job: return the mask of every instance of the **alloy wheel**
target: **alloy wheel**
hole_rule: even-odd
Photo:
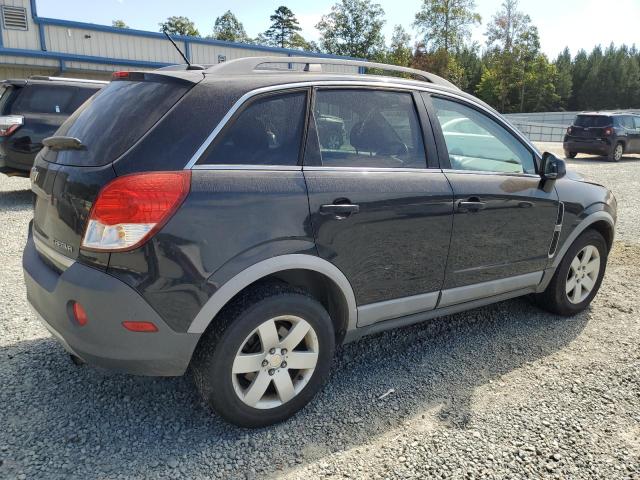
[[[614,151],[614,159],[615,161],[619,161],[622,158],[623,154],[623,147],[621,144],[617,144]]]
[[[566,284],[566,294],[570,302],[574,304],[578,304],[584,301],[595,287],[600,269],[600,255],[598,249],[592,245],[587,245],[577,253],[571,263],[567,277]]]
[[[318,360],[319,344],[316,332],[308,322],[297,316],[285,315],[272,318],[264,322],[248,335],[237,352],[232,367],[232,379],[235,392],[246,405],[259,409],[268,409],[278,407],[289,401],[302,391],[314,373]]]

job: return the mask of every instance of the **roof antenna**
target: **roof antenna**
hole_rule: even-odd
[[[182,58],[183,58],[187,65],[187,70],[202,70],[206,69],[204,67],[200,65],[192,64],[190,62],[167,32],[165,28],[162,31],[178,52]]]

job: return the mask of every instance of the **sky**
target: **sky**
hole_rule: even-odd
[[[336,0],[184,0],[177,2],[173,0],[37,0],[38,16],[110,25],[112,20],[121,19],[132,28],[144,30],[158,31],[158,24],[170,16],[186,16],[193,20],[203,36],[211,33],[215,18],[230,9],[244,25],[248,35],[254,37],[269,27],[269,17],[278,6],[286,5],[294,12],[303,30],[301,34],[308,40],[318,40],[320,34],[314,27],[323,14],[329,13]],[[542,50],[552,59],[568,45],[573,55],[581,48],[591,50],[597,43],[607,47],[610,43],[640,46],[640,0],[520,0],[520,10],[528,14],[539,30]],[[381,5],[385,12],[386,23],[384,32],[388,42],[395,24],[400,24],[413,35],[414,42],[419,37],[412,26],[415,14],[420,8],[421,0],[373,0]],[[476,0],[477,11],[482,17],[482,24],[474,29],[471,36],[482,45],[487,24],[499,8],[502,0]]]

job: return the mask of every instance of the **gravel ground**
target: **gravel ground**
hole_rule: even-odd
[[[640,158],[629,157],[616,165],[586,157],[568,162],[571,167],[610,186],[619,200],[620,216],[617,238],[603,286],[590,309],[572,319],[562,319],[536,309],[521,298],[416,326],[376,335],[339,349],[329,384],[305,410],[284,424],[254,432],[231,427],[205,410],[188,378],[163,379],[128,376],[89,367],[76,367],[30,313],[25,299],[20,260],[31,210],[27,180],[0,176],[1,245],[0,360],[0,478],[68,479],[165,478],[478,478],[545,478],[640,479],[640,300],[635,287],[640,266]]]

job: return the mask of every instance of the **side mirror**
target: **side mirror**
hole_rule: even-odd
[[[558,158],[553,154],[549,152],[545,152],[542,157],[541,167],[540,171],[540,175],[543,179],[552,180],[560,179],[566,175],[566,164],[564,160]]]

